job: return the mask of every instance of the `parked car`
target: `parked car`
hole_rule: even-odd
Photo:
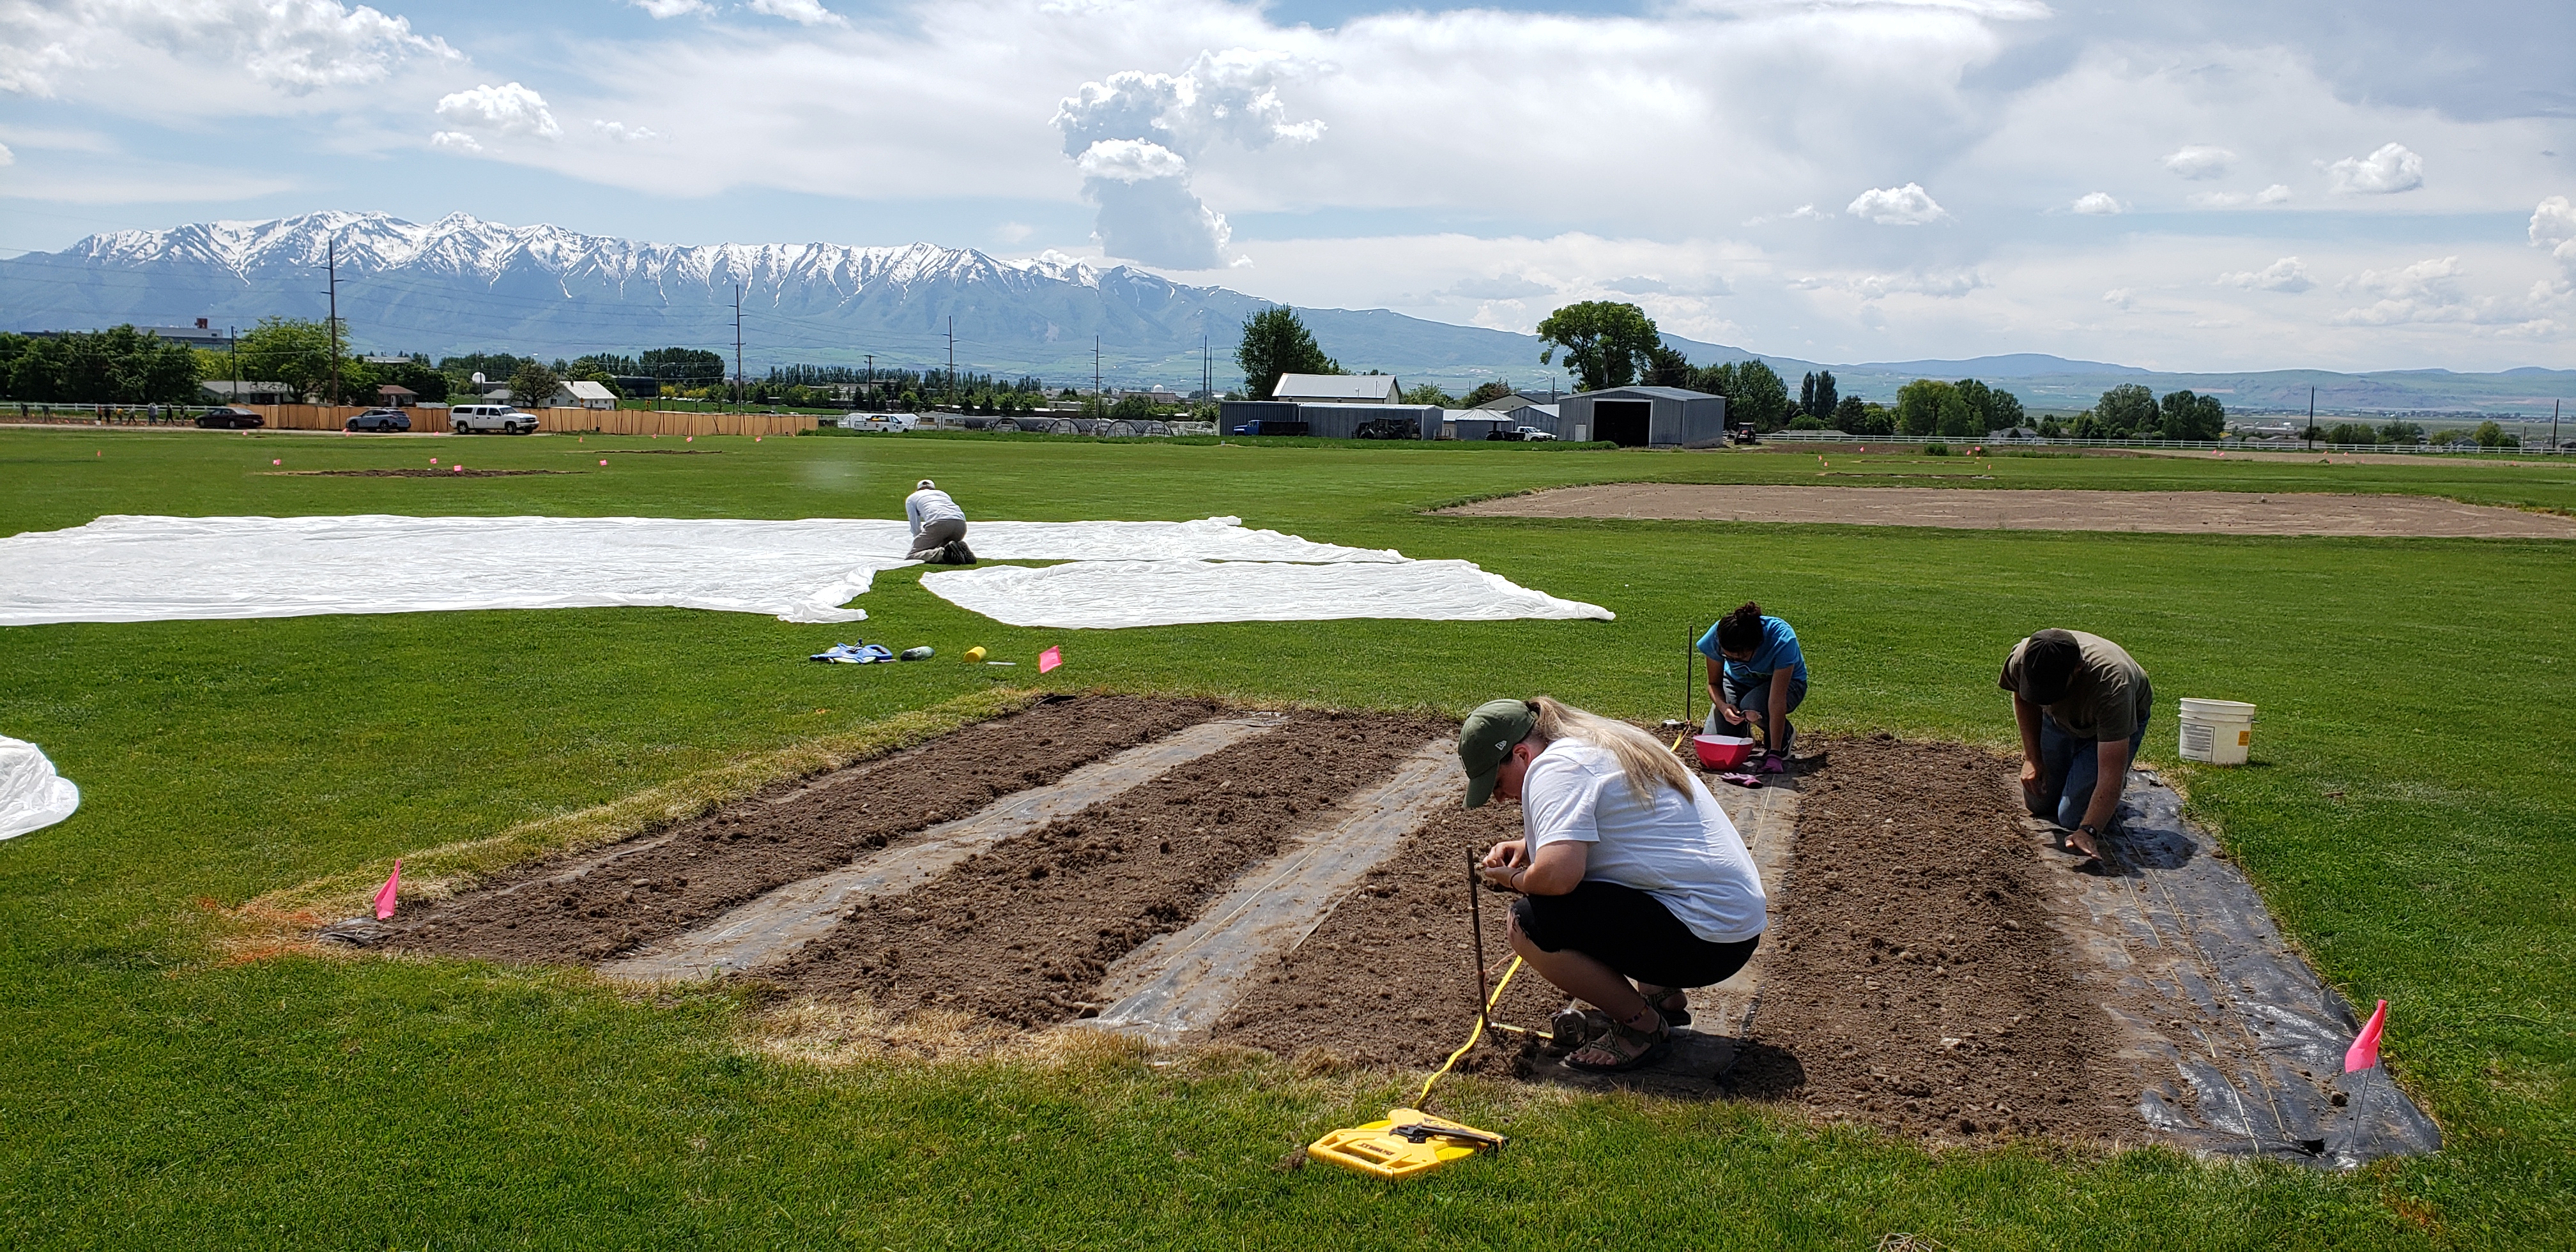
[[[843,429],[878,432],[897,433],[914,430],[920,426],[920,422],[912,415],[895,413],[873,413],[862,415],[853,413],[842,418],[840,424]]]
[[[1307,422],[1263,419],[1256,420],[1234,427],[1232,434],[1251,436],[1305,436],[1311,432],[1311,424]]]
[[[237,406],[228,406],[200,414],[194,421],[199,428],[228,429],[246,429],[263,427],[265,423],[264,417],[257,412]]]
[[[1516,428],[1516,438],[1525,441],[1554,441],[1558,438],[1555,433],[1538,427],[1523,425]]]
[[[1362,422],[1354,429],[1353,438],[1369,440],[1415,439],[1418,435],[1420,427],[1415,419],[1383,418]]]
[[[459,434],[499,432],[508,434],[523,435],[533,432],[537,425],[538,417],[506,404],[469,404],[454,406],[450,411],[450,426],[453,433]]]
[[[374,408],[353,416],[344,425],[345,430],[361,432],[408,432],[413,428],[410,417],[396,409],[386,408]]]
[[[1737,445],[1759,445],[1760,441],[1755,426],[1750,423],[1742,423],[1735,426],[1731,435],[1730,442]]]

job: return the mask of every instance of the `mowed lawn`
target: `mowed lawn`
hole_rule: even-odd
[[[2226,538],[1426,517],[1423,506],[1550,485],[1641,479],[1855,484],[1800,453],[1661,454],[1508,446],[1260,447],[980,438],[465,439],[0,430],[0,534],[78,525],[102,514],[618,514],[714,517],[896,516],[914,478],[937,477],[979,518],[1182,518],[1227,513],[1314,539],[1474,560],[1525,585],[1615,609],[1617,622],[1251,624],[1096,632],[1005,629],[927,595],[913,569],[878,578],[866,622],[834,627],[681,610],[593,610],[0,628],[0,733],[39,742],[85,795],[73,820],[0,845],[0,1242],[12,1246],[718,1247],[1483,1246],[1866,1247],[1897,1231],[1959,1247],[2567,1246],[2576,1222],[2576,774],[2565,757],[2576,543]],[[2055,624],[2122,640],[2152,671],[2161,702],[2145,755],[2174,764],[2173,699],[2198,694],[2261,704],[2253,768],[2180,775],[2315,964],[2353,1000],[2393,1002],[2384,1057],[2449,1135],[2444,1153],[2348,1174],[2044,1146],[1939,1153],[1752,1105],[1556,1098],[1469,1079],[1443,1084],[1445,1108],[1516,1136],[1512,1149],[1400,1187],[1279,1163],[1297,1144],[1400,1103],[1419,1075],[1321,1072],[1235,1055],[1152,1063],[1102,1048],[1060,1061],[814,1066],[775,1061],[745,1041],[756,1007],[726,992],[626,997],[575,972],[387,959],[220,961],[209,920],[259,894],[608,800],[735,760],[1010,682],[1459,711],[1491,696],[1546,692],[1626,717],[1678,716],[1691,635],[1745,598],[1794,622],[1815,670],[1809,727],[2006,743],[2011,719],[1994,674],[2014,638]],[[1994,475],[1944,485],[2400,491],[2576,512],[2576,468],[2451,462],[2403,466],[2109,458],[1930,458],[1834,455],[1832,470]],[[574,475],[438,481],[277,476],[272,470],[426,466],[429,457]],[[931,664],[825,668],[803,656],[852,637],[942,650]],[[950,662],[972,643],[1024,664],[1013,671]],[[1027,661],[1052,642],[1069,663],[1041,681]]]

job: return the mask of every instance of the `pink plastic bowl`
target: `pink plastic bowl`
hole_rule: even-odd
[[[1748,738],[1702,735],[1695,735],[1692,740],[1698,758],[1703,767],[1712,770],[1731,770],[1741,765],[1754,755],[1754,741]]]

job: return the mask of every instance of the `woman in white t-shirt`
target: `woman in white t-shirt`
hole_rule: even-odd
[[[1473,712],[1462,727],[1459,756],[1468,775],[1467,805],[1474,808],[1496,794],[1521,801],[1525,838],[1497,844],[1481,862],[1485,882],[1523,895],[1513,906],[1510,940],[1515,951],[1555,986],[1603,1011],[1613,1023],[1611,1034],[1569,1055],[1567,1064],[1586,1070],[1621,1070],[1652,1062],[1667,1050],[1670,1024],[1688,1022],[1684,988],[1721,983],[1749,960],[1767,923],[1767,898],[1736,828],[1705,788],[1670,752],[1641,730],[1541,697],[1489,702]]]

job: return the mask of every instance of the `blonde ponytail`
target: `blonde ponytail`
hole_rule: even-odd
[[[1531,736],[1547,742],[1569,739],[1598,746],[1613,754],[1638,802],[1650,804],[1655,787],[1669,787],[1687,797],[1691,795],[1688,772],[1664,746],[1641,729],[1564,704],[1550,697],[1538,696],[1529,701],[1537,713]]]

